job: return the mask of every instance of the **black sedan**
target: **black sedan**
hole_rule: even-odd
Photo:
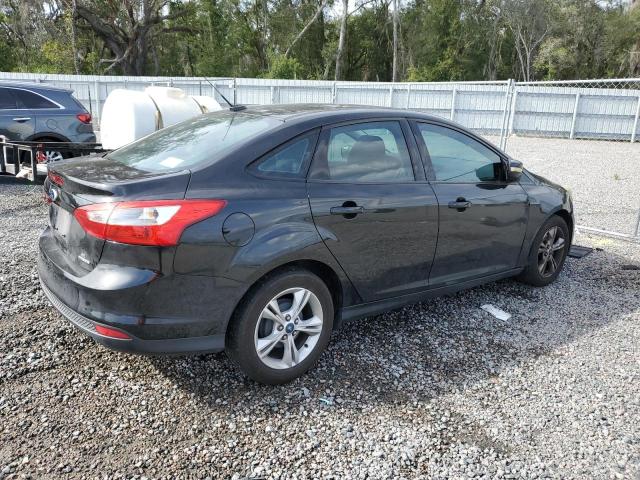
[[[294,105],[266,107],[211,113],[165,129],[106,155],[67,160],[51,165],[45,187],[50,205],[50,224],[39,240],[39,272],[43,289],[52,304],[76,326],[102,344],[121,351],[156,354],[178,354],[226,351],[245,373],[257,381],[274,384],[290,381],[310,368],[328,344],[332,330],[346,320],[374,315],[403,305],[512,276],[536,286],[545,286],[558,277],[571,242],[574,222],[570,196],[565,189],[523,169],[521,164],[478,136],[451,122],[417,112],[363,107]]]

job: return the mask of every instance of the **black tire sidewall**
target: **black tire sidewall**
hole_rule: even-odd
[[[555,281],[562,270],[570,247],[570,239],[569,230],[565,220],[555,214],[545,222],[536,235],[532,244],[529,256],[529,263],[524,276],[525,281],[536,286],[545,286]],[[545,277],[541,275],[538,269],[538,249],[546,232],[554,226],[560,228],[564,234],[565,242],[565,246],[562,257],[556,270],[551,276]]]
[[[240,367],[243,372],[253,379],[261,383],[275,385],[289,382],[309,370],[316,362],[328,344],[332,332],[334,315],[334,308],[331,295],[325,283],[313,273],[302,270],[296,269],[283,271],[265,279],[255,288],[249,292],[229,326],[228,345],[227,351],[232,360]],[[279,293],[289,288],[306,288],[315,294],[321,303],[323,312],[323,328],[318,341],[312,352],[301,362],[293,368],[280,370],[270,368],[261,361],[256,351],[254,341],[255,328],[263,308]]]

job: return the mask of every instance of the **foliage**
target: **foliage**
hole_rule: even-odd
[[[334,78],[343,2],[332,0],[129,0],[112,1],[100,0],[0,0],[0,69],[7,71],[30,71],[48,73],[92,73],[227,77],[235,76],[312,79]],[[640,8],[630,8],[620,0],[400,0],[397,64],[400,80],[425,81],[521,79],[559,79],[640,76]],[[356,0],[349,4],[339,79],[350,80],[390,81],[393,68],[393,0]]]
[[[271,56],[270,63],[270,68],[266,76],[267,78],[282,79],[297,79],[299,76],[302,69],[302,66],[299,61],[294,58],[286,57],[282,54],[275,54]]]

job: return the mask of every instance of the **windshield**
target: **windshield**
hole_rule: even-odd
[[[107,158],[114,160],[136,169],[152,172],[160,172],[169,170],[190,168],[204,162],[210,163],[219,159],[237,144],[281,124],[281,121],[270,117],[233,112],[215,112],[194,118],[158,131],[108,154]]]

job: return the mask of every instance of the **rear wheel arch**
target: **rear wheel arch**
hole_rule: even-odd
[[[45,141],[62,142],[70,142],[70,140],[63,136],[59,134],[51,132],[39,132],[29,137],[28,137],[26,141],[40,141],[47,142]]]
[[[49,132],[39,132],[23,140],[30,142],[68,142],[70,141],[61,135]],[[22,152],[20,155],[20,159],[21,163],[30,162],[30,156],[28,152]],[[64,153],[60,152],[63,158],[67,158]],[[57,151],[52,149],[51,149],[51,151]]]
[[[345,288],[338,275],[330,266],[322,262],[315,260],[296,260],[278,266],[263,274],[255,280],[238,301],[226,326],[226,332],[229,333],[229,327],[245,304],[250,299],[257,289],[274,276],[287,271],[303,270],[314,274],[326,285],[331,295],[336,319],[334,319],[334,329],[337,325],[336,321],[338,317],[338,313],[343,304],[345,295]]]

